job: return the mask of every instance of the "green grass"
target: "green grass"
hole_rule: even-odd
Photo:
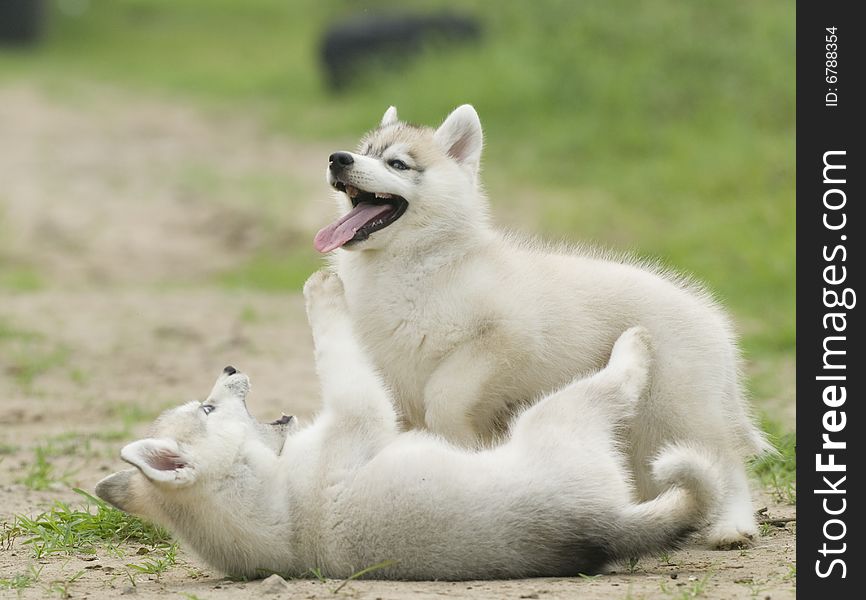
[[[6,201],[4,192],[9,193],[5,190],[0,190],[0,292],[31,292],[43,289],[45,282],[42,275],[36,267],[14,255],[9,255],[7,248],[7,239],[11,236],[4,209]],[[0,73],[2,73],[3,58],[2,47],[0,47]],[[0,339],[2,339],[2,321],[0,321]],[[2,84],[2,76],[0,76],[0,84]]]
[[[165,530],[131,515],[117,510],[87,492],[77,488],[73,490],[85,500],[84,505],[78,508],[57,500],[51,509],[35,516],[17,515],[11,523],[4,523],[0,535],[0,549],[8,550],[19,544],[29,548],[33,557],[41,561],[53,557],[94,554],[105,552],[122,557],[130,544],[140,546],[135,554],[144,558],[137,562],[126,563],[126,576],[134,587],[139,575],[155,575],[156,579],[176,563],[178,546]],[[9,578],[0,578],[0,589],[21,589],[33,586],[39,578],[39,571],[31,567],[28,571]],[[69,598],[70,587],[85,571],[79,571],[70,577],[49,582],[45,589],[49,593]]]
[[[120,430],[104,430],[92,433],[83,433],[70,431],[57,435],[44,438],[33,449],[33,459],[24,465],[23,474],[16,480],[30,489],[40,491],[49,489],[58,484],[67,484],[77,470],[57,471],[56,459],[74,457],[90,459],[104,453],[104,447],[94,448],[93,441],[114,443],[129,439],[131,425],[124,421],[124,427]],[[18,450],[12,446],[6,453],[0,444],[0,455]],[[110,447],[110,456],[116,456],[116,447]]]
[[[238,267],[226,271],[218,275],[215,280],[219,285],[228,289],[256,289],[269,292],[283,292],[289,290],[300,290],[311,273],[321,267],[321,260],[310,251],[299,251],[285,255],[267,254],[256,256]]]
[[[177,557],[178,545],[175,543],[163,548],[152,554],[148,554],[140,563],[128,563],[126,566],[132,570],[135,574],[142,575],[155,575],[158,579],[160,575],[175,565]]]
[[[119,420],[122,424],[122,431],[129,432],[136,425],[153,421],[164,409],[169,408],[169,406],[155,406],[143,404],[125,403],[120,404],[113,404],[108,407],[108,413],[113,423]]]
[[[7,190],[0,189],[0,292],[30,292],[37,291],[43,288],[45,284],[43,277],[37,268],[16,256],[10,255],[7,249],[7,240],[10,236],[9,225],[3,208],[6,202],[5,194]],[[3,58],[2,47],[0,47],[0,73],[2,73]],[[2,339],[2,322],[0,322],[0,339]],[[0,84],[2,84],[2,76],[0,76]]]
[[[40,491],[49,489],[52,484],[64,481],[66,477],[57,473],[52,462],[49,461],[49,455],[53,454],[49,448],[45,446],[38,446],[34,451],[34,460],[28,464],[23,476],[16,480],[30,489]]]
[[[54,580],[48,583],[45,590],[50,594],[55,595],[60,598],[64,599],[72,597],[70,590],[73,583],[85,574],[85,570],[80,570],[67,578]]]
[[[745,578],[734,581],[734,582],[747,588],[750,598],[757,598],[762,593],[769,582],[768,580],[749,578]]]
[[[310,575],[321,583],[326,583],[327,580],[322,573],[320,568],[310,568],[308,571]]]
[[[0,590],[21,590],[33,586],[39,579],[43,566],[36,567],[35,565],[30,565],[26,571],[8,577],[4,576],[0,577]]]
[[[67,363],[71,353],[69,349],[59,344],[53,343],[39,333],[22,329],[6,318],[0,316],[0,369],[14,380],[21,388],[30,389],[38,377],[50,371]]]
[[[669,566],[676,564],[676,563],[671,562],[673,556],[667,551],[659,555],[657,558],[660,565]]]
[[[363,577],[373,572],[391,567],[398,562],[394,560],[385,560],[357,571],[352,574],[340,583],[337,587],[332,590],[332,594],[336,594],[352,581]]]
[[[31,341],[42,338],[39,334],[31,331],[20,329],[8,319],[0,316],[0,343],[12,341]]]
[[[129,514],[114,509],[101,500],[79,489],[74,489],[86,501],[83,507],[75,508],[66,503],[57,501],[50,510],[33,517],[22,515],[16,516],[12,524],[5,529],[1,545],[10,546],[14,541],[30,548],[34,557],[38,559],[54,555],[94,554],[101,549],[115,550],[118,545],[128,543],[140,544],[173,555],[175,551],[170,549],[175,545],[166,531]]]
[[[773,495],[777,500],[791,504],[796,504],[796,436],[790,432],[782,432],[779,425],[768,419],[763,425],[779,454],[770,454],[755,460],[751,466],[752,472]]]
[[[4,265],[0,260],[0,289],[7,291],[20,292],[30,292],[39,290],[43,288],[45,283],[40,273],[34,267],[25,267]]]
[[[7,367],[7,371],[11,373],[21,387],[28,388],[32,386],[37,377],[65,364],[69,360],[70,353],[68,349],[61,347],[54,347],[44,351],[31,354],[20,354],[14,357],[12,364]]]
[[[701,578],[692,580],[685,588],[672,589],[668,587],[668,583],[664,580],[659,583],[661,591],[667,596],[679,600],[690,600],[702,597],[706,594],[708,584],[714,573],[711,571],[704,574]]]

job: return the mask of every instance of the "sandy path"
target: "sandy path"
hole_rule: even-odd
[[[46,509],[56,499],[78,503],[71,486],[89,489],[105,474],[123,465],[116,457],[123,440],[143,434],[150,419],[163,408],[205,394],[221,366],[232,363],[252,374],[251,412],[265,420],[283,412],[309,417],[316,409],[317,395],[309,336],[299,295],[224,291],[207,282],[212,273],[250,258],[262,249],[303,243],[329,211],[321,180],[322,157],[329,146],[314,149],[263,133],[250,123],[211,119],[164,101],[134,99],[108,90],[83,90],[72,98],[52,98],[27,85],[0,89],[0,267],[36,271],[46,283],[35,291],[0,291],[0,522]],[[794,526],[771,528],[753,549],[740,552],[681,551],[666,559],[646,559],[629,572],[588,579],[550,579],[506,582],[416,583],[351,582],[337,595],[364,598],[431,598],[444,596],[488,598],[793,598]],[[84,573],[65,589],[69,596],[105,599],[133,593],[138,597],[257,598],[273,590],[267,583],[227,581],[182,550],[177,565],[159,577],[139,575],[132,589],[124,565],[136,559],[136,546],[125,547],[123,557],[102,551],[97,557],[58,557],[37,561],[20,541],[0,549],[0,580],[41,566],[39,581],[19,593],[27,599],[62,594],[53,583]],[[33,468],[36,447],[52,447],[55,482],[45,491],[30,490],[19,481]],[[273,597],[327,598],[340,582],[294,581],[274,592]],[[793,516],[794,507],[770,503],[772,516]],[[0,589],[0,597],[17,597],[19,592]]]

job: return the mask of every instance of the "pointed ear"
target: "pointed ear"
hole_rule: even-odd
[[[470,105],[466,104],[455,109],[435,132],[434,138],[441,146],[454,160],[470,169],[474,175],[477,171],[479,166],[483,142],[483,138],[480,120],[475,109]]]
[[[96,485],[95,492],[98,497],[122,511],[141,515],[140,507],[148,504],[143,497],[144,493],[140,486],[135,485],[135,477],[141,477],[137,469],[128,469],[105,477]]]
[[[149,438],[130,443],[121,450],[121,458],[139,469],[144,476],[155,482],[178,486],[187,485],[193,482],[196,477],[196,471],[190,463],[189,458],[182,453],[176,441],[172,439],[161,439]]]
[[[395,106],[390,106],[384,114],[380,123],[380,127],[385,127],[397,123],[399,119],[398,118],[397,110]]]

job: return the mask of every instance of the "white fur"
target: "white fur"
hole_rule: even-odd
[[[340,176],[365,191],[397,194],[409,202],[405,214],[390,226],[336,252],[332,260],[344,284],[356,330],[395,397],[405,425],[427,428],[464,447],[494,440],[513,412],[566,383],[576,374],[588,374],[602,366],[615,340],[626,329],[637,324],[649,329],[658,352],[642,413],[628,434],[630,459],[641,498],[650,499],[661,491],[651,475],[651,459],[669,443],[699,444],[715,452],[725,473],[725,507],[707,541],[716,546],[745,544],[757,532],[743,458],[770,448],[753,421],[743,392],[736,339],[727,316],[703,289],[673,275],[620,258],[514,242],[490,226],[487,202],[476,179],[482,143],[481,125],[472,106],[460,106],[436,131],[400,123],[390,108],[381,126],[363,138],[353,166]],[[395,172],[386,162],[395,156],[410,162],[411,170]],[[344,193],[335,196],[342,213],[351,207]]]
[[[128,444],[121,456],[138,468],[110,475],[97,485],[97,494],[121,509],[148,517],[168,526],[212,565],[232,575],[254,577],[276,572],[297,577],[316,567],[326,576],[342,578],[381,561],[394,561],[386,568],[370,573],[375,578],[454,579],[568,575],[597,570],[608,562],[670,549],[707,521],[715,509],[720,486],[705,450],[681,446],[667,447],[655,462],[662,494],[646,503],[634,504],[624,456],[618,449],[614,431],[632,414],[648,382],[651,359],[647,333],[639,327],[627,331],[616,344],[608,367],[589,377],[576,380],[521,413],[506,442],[493,449],[475,452],[457,448],[434,434],[418,431],[399,433],[391,398],[354,336],[341,285],[337,276],[318,272],[305,287],[325,405],[311,427],[288,433],[281,448],[272,446],[243,406],[249,380],[241,373],[221,375],[206,403],[190,403],[162,414],[155,425],[154,438]],[[159,464],[177,477],[154,476],[153,454],[161,448],[170,456]]]

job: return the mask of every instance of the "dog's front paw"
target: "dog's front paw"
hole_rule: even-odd
[[[304,285],[303,292],[305,299],[307,313],[311,326],[315,326],[318,321],[328,321],[347,313],[343,284],[338,275],[324,268],[310,276]]]

